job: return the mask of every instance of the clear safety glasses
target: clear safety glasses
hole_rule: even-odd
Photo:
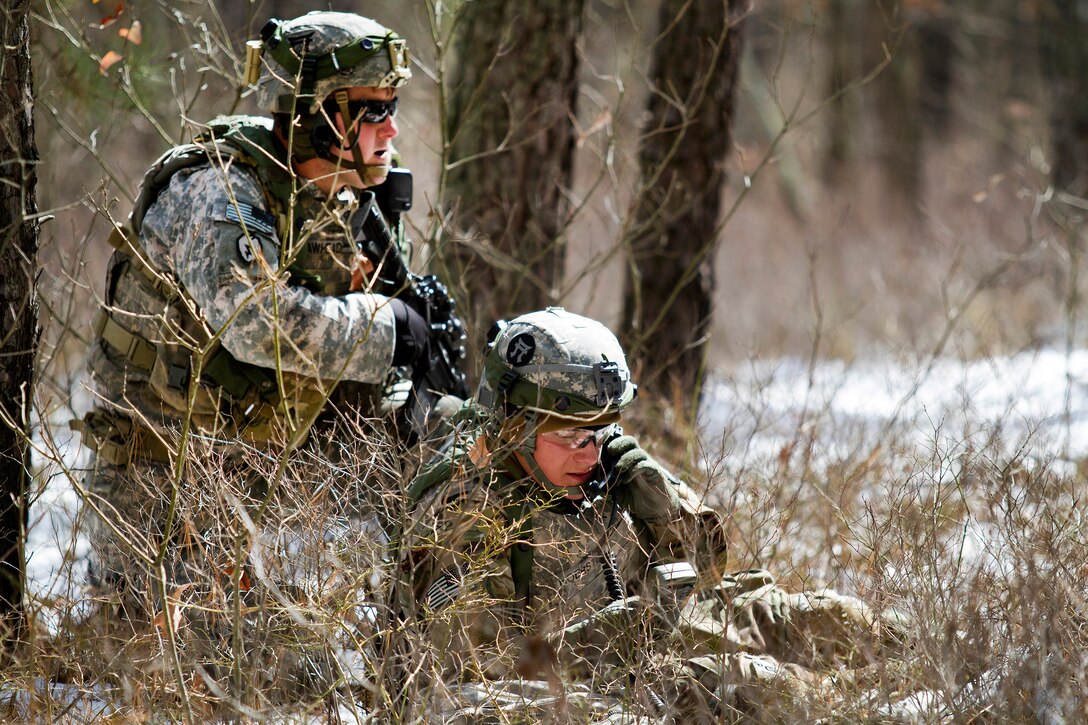
[[[599,448],[604,441],[616,430],[616,424],[595,428],[576,428],[562,429],[540,434],[540,437],[551,443],[573,450],[583,449],[591,443]]]

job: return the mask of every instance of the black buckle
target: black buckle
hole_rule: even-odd
[[[186,390],[188,387],[190,372],[188,366],[172,364],[167,367],[167,384],[171,389],[178,390]]]
[[[262,28],[259,34],[263,41],[267,42],[272,38],[282,21],[272,18],[267,21]]]
[[[503,393],[507,391],[516,383],[519,378],[519,374],[513,371],[506,371],[500,378],[498,384],[498,392]]]
[[[318,57],[304,52],[301,62],[299,98],[310,98],[314,96],[315,92]]]
[[[594,372],[596,379],[597,393],[595,402],[600,408],[622,397],[626,381],[624,376],[620,374],[618,363],[613,360],[594,364]]]

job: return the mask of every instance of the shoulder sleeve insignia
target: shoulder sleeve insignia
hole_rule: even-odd
[[[261,245],[264,240],[263,238],[245,234],[241,234],[236,241],[237,250],[241,259],[248,265],[253,263],[257,259]]]
[[[238,224],[251,233],[262,233],[270,236],[275,233],[275,217],[268,212],[246,203],[237,203],[227,200],[225,216],[227,221]]]

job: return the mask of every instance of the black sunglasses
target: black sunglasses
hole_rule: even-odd
[[[349,113],[354,121],[371,124],[383,123],[388,117],[396,117],[399,99],[395,97],[389,101],[377,100],[360,100],[348,101],[347,105]]]

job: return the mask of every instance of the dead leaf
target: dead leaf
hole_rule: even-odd
[[[134,21],[130,28],[120,28],[118,31],[119,36],[136,45],[140,45],[142,41],[142,27],[140,21]]]
[[[101,59],[100,64],[99,71],[101,75],[106,75],[108,69],[123,59],[121,55],[116,52],[111,50],[106,53]]]
[[[158,612],[153,620],[153,624],[167,637],[172,632],[175,637],[184,622],[183,611],[183,604],[181,598],[185,591],[192,587],[193,583],[187,583],[175,589],[167,598],[167,604],[170,616],[169,623],[173,626],[169,629],[165,610]]]
[[[244,592],[249,591],[253,588],[247,572],[243,569],[239,582],[239,590]],[[233,566],[229,566],[223,570],[223,574],[227,579],[232,579],[235,570]]]
[[[794,443],[783,445],[778,454],[778,461],[781,466],[788,466],[794,449]]]
[[[115,8],[114,14],[103,18],[98,24],[91,23],[89,27],[101,30],[111,25],[117,21],[123,13],[125,8],[124,2],[118,2]]]

